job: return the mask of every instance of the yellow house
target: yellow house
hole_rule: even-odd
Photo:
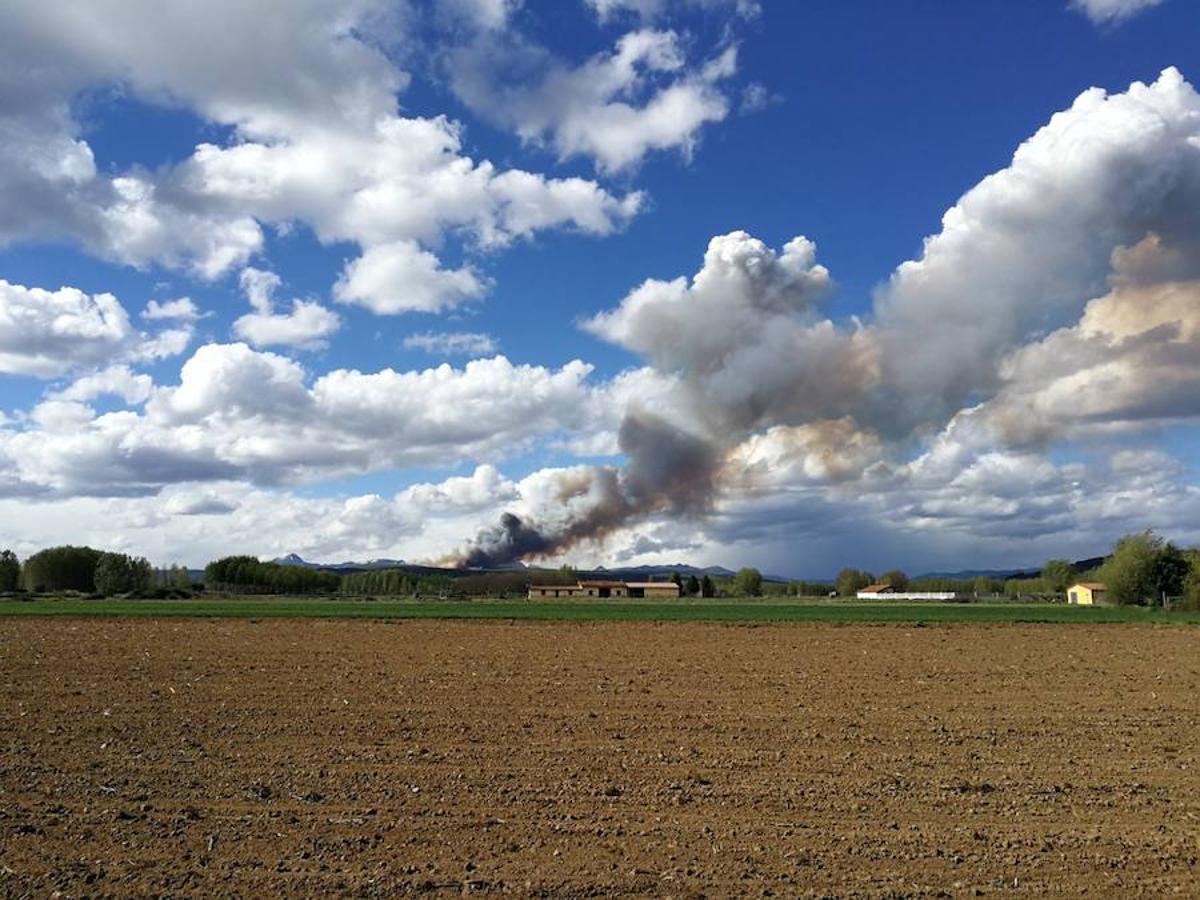
[[[1068,603],[1079,605],[1093,605],[1105,603],[1107,588],[1105,584],[1097,582],[1080,582],[1071,586],[1068,590]]]

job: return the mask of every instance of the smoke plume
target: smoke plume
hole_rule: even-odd
[[[627,414],[619,430],[619,447],[628,460],[622,468],[599,466],[574,469],[556,475],[554,512],[544,521],[535,521],[505,511],[497,525],[481,531],[457,562],[461,567],[488,568],[503,566],[523,559],[554,556],[582,541],[598,540],[630,522],[653,513],[696,515],[709,510],[714,499],[722,454],[715,445],[642,410]]]
[[[507,512],[498,524],[479,533],[460,557],[460,565],[483,567],[503,565],[528,557],[553,557],[581,542],[598,540],[651,514],[699,517],[714,507],[729,454],[758,429],[824,420],[829,413],[859,403],[874,379],[873,349],[860,330],[842,331],[816,313],[816,303],[831,290],[830,274],[816,262],[816,245],[800,236],[777,252],[743,231],[712,238],[700,270],[692,279],[648,280],[625,297],[617,308],[583,323],[585,330],[645,357],[655,378],[670,386],[661,401],[672,419],[644,411],[635,399],[626,409],[618,433],[618,445],[627,462],[621,467],[580,467],[555,474],[556,483],[535,517]]]
[[[1010,165],[970,189],[944,217],[942,231],[926,240],[921,257],[902,264],[877,293],[872,314],[834,323],[818,310],[833,284],[811,241],[798,236],[777,251],[741,230],[712,238],[700,269],[692,278],[648,279],[611,308],[582,323],[585,331],[642,357],[644,382],[664,386],[653,399],[656,415],[626,411],[619,435],[625,466],[581,468],[557,474],[556,489],[529,506],[535,515],[506,520],[474,540],[466,557],[480,565],[555,554],[655,514],[698,515],[713,507],[722,487],[732,496],[788,472],[801,481],[857,482],[939,433],[953,437],[932,445],[930,458],[967,460],[983,446],[1045,444],[1062,436],[1102,433],[1195,415],[1200,384],[1197,243],[1200,220],[1200,97],[1176,69],[1168,69],[1152,84],[1135,83],[1122,95],[1091,89],[1018,148]]]

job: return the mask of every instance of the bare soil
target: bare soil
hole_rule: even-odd
[[[779,626],[187,620],[15,620],[0,621],[0,892],[8,896],[205,895],[231,896],[499,892],[543,896],[632,895],[924,896],[1079,892],[1120,897],[1200,892],[1200,629],[1126,626]]]

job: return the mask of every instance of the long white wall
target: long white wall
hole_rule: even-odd
[[[958,594],[954,592],[904,592],[884,593],[858,592],[857,599],[890,600],[954,600],[958,598]]]

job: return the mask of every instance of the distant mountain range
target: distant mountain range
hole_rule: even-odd
[[[286,565],[325,570],[361,570],[395,568],[406,566],[405,560],[381,558],[369,560],[364,562],[316,563],[308,561],[293,552],[271,561],[281,565]]]
[[[1040,573],[1040,569],[979,569],[977,570],[962,570],[951,572],[931,572],[910,576],[911,580],[937,579],[942,580],[964,580],[982,577],[994,579],[1027,578],[1037,577]]]

